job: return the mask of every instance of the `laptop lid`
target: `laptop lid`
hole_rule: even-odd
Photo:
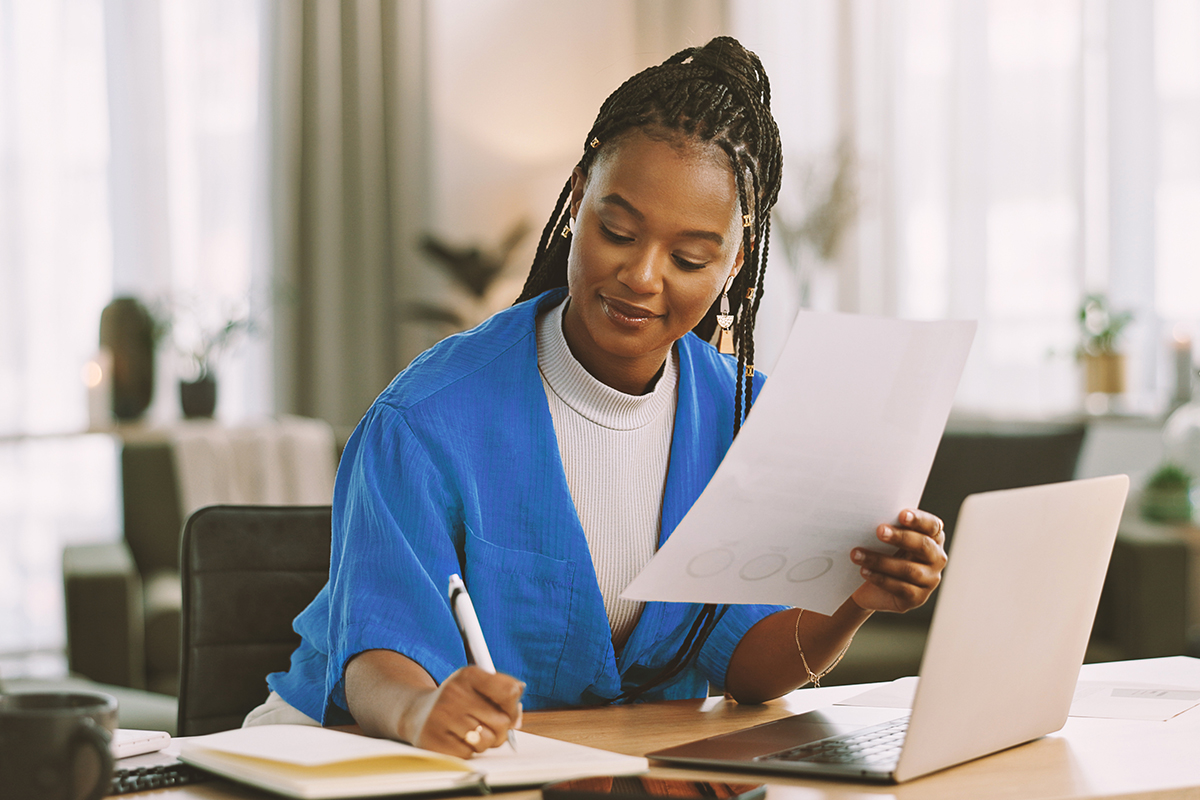
[[[948,564],[926,646],[908,732],[895,773],[896,780],[905,780],[1037,738],[1065,725],[1129,486],[1127,475],[1112,476],[970,495],[960,509]]]
[[[962,504],[922,663],[920,680],[900,758],[894,768],[759,759],[832,735],[846,734],[896,716],[896,709],[834,706],[647,754],[652,758],[687,765],[903,781],[1014,746],[1059,729],[1065,723],[1098,602],[1129,484],[1127,476],[1121,475],[971,495]]]

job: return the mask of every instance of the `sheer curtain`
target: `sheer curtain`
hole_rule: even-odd
[[[1106,291],[1113,307],[1135,313],[1125,339],[1130,387],[1117,410],[1158,415],[1174,387],[1171,340],[1200,333],[1200,240],[1194,221],[1200,210],[1200,0],[802,0],[791,2],[733,2],[733,29],[761,53],[777,87],[774,100],[789,157],[780,211],[804,194],[804,178],[815,167],[829,169],[839,139],[853,141],[858,180],[857,217],[836,257],[808,271],[822,282],[810,297],[815,307],[917,318],[966,317],[981,323],[957,400],[958,409],[1005,415],[1051,415],[1082,410],[1082,379],[1073,355],[1078,341],[1077,309],[1085,292]],[[776,281],[783,285],[790,274],[783,249],[774,249]],[[791,309],[777,297],[773,312],[786,318]]]
[[[134,295],[172,315],[175,335],[161,351],[152,418],[163,421],[179,417],[177,380],[191,377],[185,351],[199,329],[218,329],[227,318],[250,315],[261,333],[267,333],[279,298],[269,278],[266,140],[259,107],[268,99],[262,75],[262,4],[243,0],[105,0],[105,53],[111,140],[109,208],[113,243],[113,293]],[[268,340],[261,337],[244,341],[222,355],[216,369],[219,382],[218,417],[231,421],[273,411]]]
[[[173,300],[209,314],[209,308],[244,307],[260,295],[270,299],[259,221],[264,215],[259,124],[259,4],[235,0],[0,0],[0,675],[60,668],[63,643],[61,551],[63,544],[116,539],[121,535],[116,443],[106,435],[84,435],[89,420],[82,368],[97,349],[100,312],[114,296],[129,293],[151,303]],[[272,410],[267,342],[254,340],[222,362],[219,415],[235,419]],[[177,419],[179,362],[163,347],[151,420]]]

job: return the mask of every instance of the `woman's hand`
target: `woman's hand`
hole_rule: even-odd
[[[402,720],[403,737],[418,747],[464,758],[506,743],[509,728],[521,728],[521,698],[525,685],[511,676],[489,673],[475,666],[468,666],[454,672],[441,685],[414,696]]]
[[[883,544],[896,549],[891,556],[856,547],[851,554],[852,561],[859,565],[865,582],[852,596],[853,601],[864,610],[904,612],[923,604],[940,582],[941,573],[947,562],[943,524],[939,518],[926,512],[907,509],[899,513],[897,525],[880,525],[875,533]]]
[[[345,687],[348,710],[365,733],[376,737],[402,740],[423,748],[464,758],[506,742],[508,729],[521,726],[521,699],[525,684],[508,675],[489,673],[477,667],[465,667],[453,673],[440,685],[416,662],[397,652],[378,649],[361,652],[348,662],[345,672]]]

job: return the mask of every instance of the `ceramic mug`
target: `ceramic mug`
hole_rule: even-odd
[[[109,745],[117,725],[117,701],[112,696],[97,692],[62,691],[0,694],[0,792],[6,800],[99,800],[109,792],[113,774],[113,758]]]

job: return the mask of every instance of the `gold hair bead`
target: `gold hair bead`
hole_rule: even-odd
[[[755,297],[756,287],[752,286],[747,289],[746,298],[751,300]]]
[[[564,225],[561,234],[562,238],[568,238],[572,231],[571,227],[569,223]]]
[[[589,144],[592,149],[596,149],[601,145],[601,141],[597,138],[594,137]]]
[[[752,216],[749,214],[745,214],[743,217],[743,227],[751,227],[752,223]]]
[[[754,367],[752,364],[746,366],[746,377],[753,377],[754,373]]]

